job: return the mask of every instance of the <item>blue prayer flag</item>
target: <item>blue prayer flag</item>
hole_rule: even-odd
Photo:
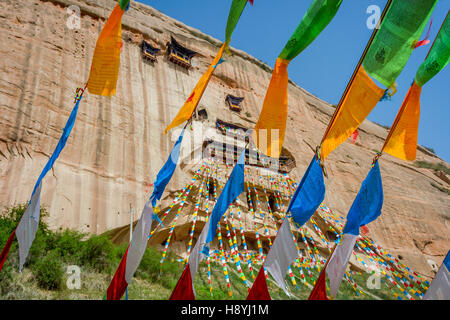
[[[218,200],[211,213],[208,234],[206,239],[206,243],[210,242],[214,239],[219,221],[230,205],[244,190],[244,176],[245,154],[245,148],[241,154],[225,186],[220,195]]]
[[[158,200],[160,200],[165,189],[172,177],[174,172],[179,158],[182,140],[184,135],[185,130],[184,128],[174,146],[168,159],[158,174],[155,182],[154,183],[154,189],[152,194],[150,197],[151,202],[153,207],[155,207]]]
[[[296,191],[290,202],[287,212],[291,212],[294,221],[297,226],[300,227],[308,221],[315,212],[325,197],[325,187],[322,169],[320,166],[320,161],[314,156],[308,168],[296,190]]]
[[[378,161],[376,161],[365,180],[363,181],[360,189],[351,207],[347,216],[347,222],[343,232],[355,235],[359,235],[359,228],[375,220],[381,213],[383,202],[383,192],[381,176]]]
[[[82,95],[77,101],[67,121],[65,126],[61,137],[54,151],[41,173],[36,183],[32,193],[31,198],[33,196],[42,179],[44,178],[47,173],[53,166],[57,158],[58,158],[68,139],[75,122],[78,110],[79,104],[82,98]]]

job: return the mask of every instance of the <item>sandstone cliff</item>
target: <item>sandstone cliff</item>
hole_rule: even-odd
[[[149,185],[166,159],[177,136],[173,134],[163,135],[163,129],[173,118],[218,50],[220,42],[147,6],[134,2],[123,20],[123,43],[118,91],[116,97],[108,98],[87,94],[81,103],[75,126],[67,145],[53,169],[46,177],[42,193],[42,202],[49,210],[48,222],[54,228],[72,228],[91,233],[99,233],[128,224],[130,203],[135,210],[135,220],[149,195]],[[0,9],[0,205],[7,206],[27,201],[40,171],[56,145],[73,104],[74,91],[87,80],[96,40],[114,4],[114,0],[3,0]],[[448,177],[386,155],[380,160],[385,196],[382,216],[369,226],[371,237],[413,269],[425,275],[432,275],[428,259],[440,264],[450,246],[449,231],[450,197],[444,190],[450,188]],[[226,62],[218,67],[199,106],[208,112],[203,125],[214,127],[217,119],[249,128],[256,122],[271,75],[271,68],[250,55],[235,49]],[[364,121],[356,144],[346,142],[330,155],[327,166],[329,176],[325,201],[328,207],[345,216],[369,168],[376,150],[381,148],[387,130],[369,121]],[[289,86],[289,111],[285,149],[295,160],[296,166],[289,174],[298,181],[301,179],[334,109],[328,104],[291,82]],[[199,53],[193,60],[193,68],[187,70],[170,62],[164,53],[171,35],[184,45]],[[165,203],[191,179],[192,167],[182,166],[176,172],[167,190]],[[155,63],[146,63],[141,56],[141,43],[144,39],[154,46],[162,49]],[[71,30],[65,25],[69,16],[66,9],[73,4],[81,8],[81,28]],[[227,94],[244,97],[242,114],[229,112],[224,100]],[[446,163],[421,147],[416,159],[436,163]]]

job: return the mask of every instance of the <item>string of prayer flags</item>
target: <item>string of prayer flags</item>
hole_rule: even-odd
[[[294,222],[298,228],[306,223],[311,217],[313,215],[324,199],[325,195],[325,187],[322,169],[320,165],[320,160],[315,156],[314,156],[307,169],[291,200],[288,208],[286,212],[290,212]]]
[[[423,300],[450,300],[450,252],[449,250],[442,264],[434,278],[429,288],[424,295]]]
[[[223,52],[228,48],[232,34],[243,11],[247,2],[243,0],[233,0],[228,17],[226,31],[226,39],[213,61],[200,79],[190,95],[173,120],[165,130],[165,135],[171,129],[181,124],[190,119],[202,97],[217,66],[224,61],[222,58]]]
[[[19,244],[19,271],[21,272],[29,252],[29,250],[35,238],[39,226],[40,212],[40,197],[42,185],[42,180],[51,169],[65,146],[74,125],[78,111],[80,102],[82,99],[82,92],[76,100],[76,102],[66,123],[59,141],[52,154],[42,171],[35,185],[29,202],[24,214],[21,218],[15,231],[14,230],[1,253],[0,266],[0,272],[7,256],[12,243],[13,233],[16,236]]]
[[[121,34],[122,25],[121,20],[124,13],[127,9],[130,3],[130,0],[119,0],[103,28],[99,36],[94,53],[88,82],[88,89],[90,93],[103,96],[115,96],[120,64],[120,54],[122,45]]]
[[[330,22],[337,12],[343,0],[313,0],[309,8],[277,59],[275,65],[259,118],[252,134],[252,138],[261,152],[271,157],[279,158],[285,135],[287,115],[287,105],[288,97],[287,93],[288,81],[288,76],[287,67],[291,60],[303,51],[323,30]]]
[[[391,5],[371,46],[363,63],[364,67],[368,74],[389,88],[394,82],[405,66],[431,15],[438,0],[411,0],[407,1],[399,0],[394,0]]]
[[[420,116],[420,98],[422,86],[426,83],[447,65],[450,60],[450,18],[448,13],[432,47],[427,57],[418,70],[416,74],[415,79],[406,96],[391,128],[382,150],[391,155],[404,160],[415,160],[416,156],[419,124]]]

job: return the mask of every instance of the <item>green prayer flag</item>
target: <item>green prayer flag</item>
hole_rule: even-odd
[[[336,14],[343,0],[313,0],[310,6],[296,29],[279,56],[279,58],[286,60],[292,60],[314,41],[314,40],[325,28],[330,22]]]
[[[406,64],[430,17],[438,0],[393,0],[393,1],[371,45],[363,62],[363,65],[367,73],[387,87],[391,86],[399,75]]]
[[[131,0],[119,0],[119,5],[122,10],[125,10],[128,5],[130,1]]]
[[[231,6],[227,22],[226,29],[225,41],[228,45],[230,41],[231,40],[231,36],[236,26],[245,7],[248,1],[249,0],[233,0]]]
[[[416,74],[415,81],[417,85],[422,86],[427,82],[445,67],[449,63],[450,59],[450,15],[447,15],[446,19],[445,19],[440,31],[437,36],[432,48],[429,53],[427,58],[421,65],[418,70]]]

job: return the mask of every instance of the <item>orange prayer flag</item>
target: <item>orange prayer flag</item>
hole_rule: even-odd
[[[121,37],[121,19],[124,12],[121,8],[119,4],[117,4],[111,14],[98,38],[92,62],[88,84],[88,91],[93,94],[105,96],[111,96],[115,95],[120,63]]]
[[[284,140],[286,127],[288,94],[287,96],[288,76],[287,67],[290,61],[277,58],[275,67],[272,73],[272,77],[266,94],[261,112],[257,123],[252,134],[253,141],[255,141],[259,150],[263,153],[271,157],[278,158],[281,152],[281,148]]]
[[[171,129],[181,124],[190,119],[192,114],[197,106],[210,80],[213,73],[223,54],[225,48],[225,44],[223,44],[215,58],[203,76],[201,77],[193,91],[180,110],[172,122],[165,130],[165,135]]]
[[[404,160],[415,160],[416,156],[418,134],[418,130],[420,115],[420,103],[421,87],[414,82],[410,88],[404,100],[386,140],[382,151],[383,151],[391,155]]]
[[[361,65],[341,106],[330,124],[327,132],[323,139],[321,147],[321,157],[324,159],[337,147],[349,137],[360,125],[369,114],[384,94],[384,90],[378,87],[365,71]]]

